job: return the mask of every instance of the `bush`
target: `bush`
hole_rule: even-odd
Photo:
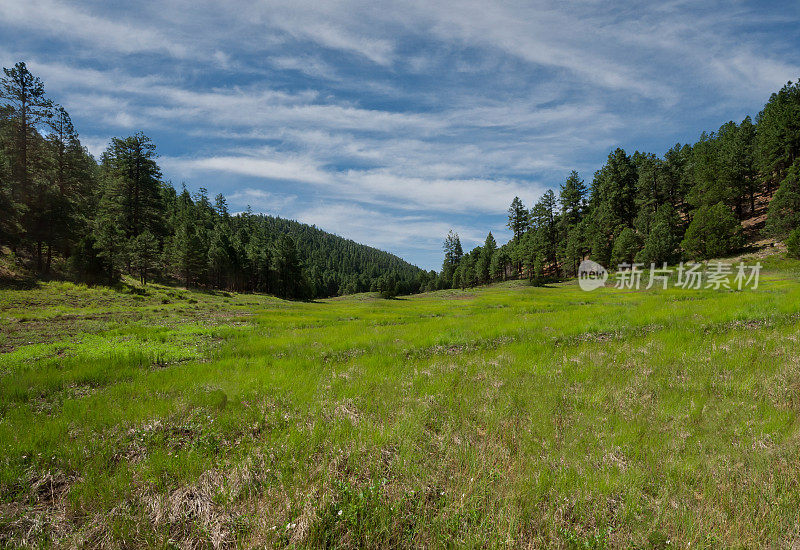
[[[742,246],[741,226],[728,206],[720,202],[715,205],[702,207],[697,210],[681,244],[689,256],[696,259],[704,259],[726,255]]]
[[[800,228],[793,231],[789,236],[786,241],[787,249],[787,255],[790,257],[800,259]]]

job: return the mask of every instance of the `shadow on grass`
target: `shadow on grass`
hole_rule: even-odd
[[[35,278],[0,278],[0,289],[5,290],[30,290],[38,287],[41,283],[41,281]]]

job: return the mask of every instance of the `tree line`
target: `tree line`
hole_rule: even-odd
[[[154,142],[142,133],[113,139],[97,161],[81,143],[67,111],[47,97],[43,82],[21,62],[4,70],[0,85],[0,247],[8,246],[20,261],[26,261],[40,276],[52,275],[58,262],[58,272],[92,283],[115,283],[124,274],[135,276],[144,284],[155,279],[181,282],[188,286],[270,293],[295,300],[377,290],[387,297],[425,290],[437,274],[424,271],[391,254],[325,232],[313,226],[248,211],[232,215],[222,194],[211,199],[204,188],[195,193],[163,181]]]
[[[582,259],[589,258],[609,267],[638,263],[648,267],[686,259],[697,260],[725,256],[741,248],[748,238],[764,237],[785,240],[789,254],[800,258],[800,79],[774,93],[754,121],[749,116],[739,123],[727,122],[715,132],[702,134],[695,144],[677,144],[662,156],[636,151],[632,155],[619,148],[610,153],[605,164],[595,172],[589,185],[573,170],[557,191],[547,190],[530,209],[516,196],[508,209],[508,225],[514,237],[500,248],[490,232],[484,244],[465,254],[457,234],[451,231],[444,243],[444,260],[437,284],[438,288],[467,287],[524,275],[537,282],[574,276]],[[747,221],[749,234],[745,234],[742,222]]]

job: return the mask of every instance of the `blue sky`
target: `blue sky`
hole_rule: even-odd
[[[82,140],[94,154],[100,154],[109,138],[143,131],[157,143],[163,174],[175,184],[225,193],[234,212],[246,208],[299,220],[397,254],[425,268],[440,268],[442,239],[451,227],[459,232],[466,249],[478,244],[491,229],[501,243],[508,239],[504,212],[515,194],[531,205],[547,188],[556,188],[574,168],[588,181],[615,146],[662,153],[676,142],[695,141],[700,132],[757,113],[772,92],[800,76],[800,2],[534,2],[437,1],[373,2],[347,0],[275,2],[206,1],[144,2],[29,0],[1,0],[0,5],[0,62],[7,67],[22,59],[44,80],[48,94],[70,111]]]

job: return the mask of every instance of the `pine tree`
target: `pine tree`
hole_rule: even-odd
[[[691,185],[690,169],[691,165],[692,148],[688,145],[675,144],[664,156],[664,172],[661,180],[663,184],[662,190],[665,201],[674,207],[676,212],[685,212],[686,206],[685,201],[688,190]]]
[[[492,258],[496,251],[497,245],[495,239],[490,231],[486,238],[484,245],[480,250],[480,256],[476,265],[476,274],[477,278],[480,283],[486,283],[490,282],[492,278],[491,271],[491,266]]]
[[[712,193],[705,192],[704,202],[711,203],[715,199],[722,200],[727,204],[734,208],[738,219],[743,219],[746,201],[750,200],[751,212],[754,208],[754,186],[756,178],[756,171],[754,154],[755,142],[755,129],[748,116],[741,125],[737,125],[733,122],[729,122],[722,126],[717,135],[717,160],[715,168],[716,190]]]
[[[45,271],[49,271],[54,247],[65,255],[69,254],[70,246],[79,239],[79,235],[87,229],[84,215],[91,215],[87,210],[87,205],[90,201],[94,179],[93,161],[80,143],[70,117],[66,110],[60,106],[56,106],[48,124],[51,131],[47,139],[52,152],[51,198],[45,224],[47,229],[45,237],[48,247]]]
[[[9,160],[2,149],[0,149],[0,210],[3,214],[0,218],[0,244],[16,244],[23,229],[20,224],[19,215],[22,206],[15,202],[13,194],[13,187],[11,179],[11,164]]]
[[[579,223],[571,228],[568,233],[564,249],[562,262],[564,267],[564,273],[568,276],[576,276],[580,262],[584,259],[584,223]]]
[[[36,135],[36,127],[51,116],[52,102],[45,97],[44,85],[39,78],[31,74],[24,62],[18,62],[12,69],[3,68],[4,76],[0,81],[0,99],[6,100],[11,107],[16,126],[16,137],[14,141],[14,159],[12,173],[16,185],[13,189],[13,196],[17,202],[26,202],[28,198],[30,177],[28,156],[30,143]]]
[[[445,282],[447,286],[457,286],[453,279],[454,274],[459,265],[463,255],[463,251],[459,236],[452,230],[450,230],[444,242],[443,248],[445,253],[442,271],[442,278]]]
[[[385,299],[390,299],[396,297],[398,294],[398,282],[395,272],[390,272],[392,273],[384,274],[378,279],[377,286],[377,290],[380,296]]]
[[[792,258],[800,259],[800,228],[793,231],[789,236],[786,241],[787,251],[787,255]]]
[[[169,245],[165,250],[165,263],[169,264],[182,277],[187,288],[202,277],[207,264],[207,253],[203,246],[202,240],[198,236],[197,229],[190,219],[185,219],[178,226],[170,241]]]
[[[633,262],[636,255],[639,251],[641,247],[641,239],[634,229],[625,227],[615,241],[611,257],[611,267],[615,267],[625,263],[629,264]]]
[[[155,268],[159,252],[157,239],[147,229],[132,239],[129,246],[131,267],[134,273],[138,274],[140,282],[143,286],[147,284],[151,271]]]
[[[210,272],[212,282],[218,287],[223,288],[228,286],[230,277],[236,272],[236,252],[230,238],[229,230],[224,223],[220,223],[215,226],[211,236],[208,252],[208,265]]]
[[[757,132],[757,163],[768,193],[771,192],[773,183],[782,181],[786,176],[788,170],[800,157],[800,126],[797,122],[800,118],[800,80],[796,83],[789,82],[778,92],[773,94],[763,109],[756,118]]]
[[[696,211],[681,244],[691,258],[702,259],[724,256],[742,245],[741,227],[730,208],[725,203],[720,202],[712,206],[703,206]]]
[[[560,188],[559,201],[561,206],[562,218],[566,230],[574,226],[582,220],[586,205],[587,188],[584,182],[580,177],[577,171],[573,170],[567,178],[565,182]]]
[[[648,266],[654,264],[661,266],[664,262],[671,263],[677,259],[677,249],[681,241],[680,222],[671,204],[663,204],[658,209],[648,229],[643,248],[635,257],[635,261]]]
[[[536,235],[535,242],[536,240],[537,255],[541,255],[541,261],[545,264],[549,264],[556,272],[558,263],[558,256],[557,256],[559,240],[557,209],[557,201],[553,190],[547,190],[536,204],[531,211],[530,216],[532,227],[535,231]]]
[[[105,270],[110,281],[116,280],[123,264],[128,262],[127,247],[128,241],[117,220],[119,216],[118,205],[112,201],[110,197],[105,196],[100,201],[98,214],[95,219],[93,235],[94,239],[94,245],[98,251],[98,256],[105,261]]]
[[[605,208],[606,219],[610,225],[627,227],[631,227],[636,213],[636,206],[635,201],[638,178],[636,167],[631,158],[620,147],[609,155],[607,164],[601,169],[600,186],[600,195]]]
[[[162,212],[161,172],[156,162],[155,146],[149,138],[141,133],[125,138],[113,138],[109,147],[101,158],[107,181],[104,194],[107,198],[117,204],[119,217],[116,221],[128,238],[135,237],[147,229],[156,236],[163,235],[161,220]]]
[[[490,271],[491,277],[495,280],[505,280],[507,267],[510,262],[507,251],[506,251],[505,247],[501,247],[493,254],[490,266]]]
[[[276,276],[276,292],[279,296],[292,299],[304,299],[308,297],[308,283],[306,279],[294,240],[287,235],[282,235],[276,243],[273,254],[273,266]]]
[[[614,241],[624,228],[632,227],[636,214],[636,191],[638,180],[637,170],[633,160],[619,147],[609,155],[607,163],[595,174],[590,202],[592,214],[587,237],[590,243],[592,259],[602,264],[609,262]]]
[[[784,237],[794,230],[800,227],[800,159],[787,171],[786,177],[781,183],[770,204],[765,230],[766,234],[776,237]]]
[[[667,185],[664,180],[666,179],[666,171],[665,162],[653,154],[635,152],[633,159],[637,168],[638,177],[635,202],[637,210],[648,209],[654,212],[658,205],[665,201],[664,190]]]
[[[101,281],[106,276],[106,270],[100,250],[96,246],[96,240],[93,233],[88,233],[78,242],[73,253],[69,259],[69,266],[72,272],[78,276],[79,280],[84,282],[93,284]]]
[[[508,210],[508,220],[507,227],[512,231],[514,240],[518,242],[529,226],[529,214],[520,198],[515,196]]]

